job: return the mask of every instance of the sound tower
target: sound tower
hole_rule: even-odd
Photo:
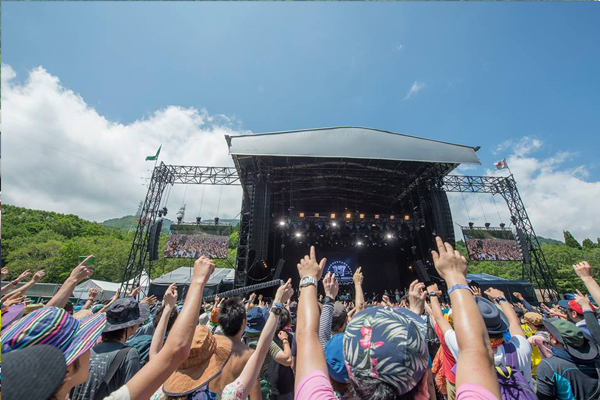
[[[162,229],[162,225],[163,221],[161,218],[160,220],[154,223],[151,228],[148,243],[148,252],[150,257],[148,261],[157,261],[159,258],[158,252],[160,237],[160,233]]]
[[[273,278],[273,280],[277,280],[281,278],[280,277],[283,267],[285,263],[285,260],[281,259],[279,259],[277,264]]]
[[[431,192],[432,211],[435,225],[434,228],[436,235],[441,237],[445,241],[449,243],[455,248],[455,239],[453,221],[448,199],[445,191],[434,189]]]

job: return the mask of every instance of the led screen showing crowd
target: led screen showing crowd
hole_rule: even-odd
[[[227,258],[227,253],[229,236],[212,235],[203,233],[173,233],[169,236],[164,253],[164,258],[191,258],[196,259],[201,256],[205,256],[212,259],[222,259]]]
[[[494,230],[480,229],[474,229],[462,228],[464,236],[469,258],[478,261],[519,261],[523,259],[517,242],[512,231],[507,229],[498,229]]]

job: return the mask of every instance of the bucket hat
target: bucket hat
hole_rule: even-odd
[[[103,313],[94,315],[78,320],[67,313],[64,309],[55,307],[45,307],[31,313],[12,324],[2,335],[2,353],[43,344],[50,345],[62,351],[68,366],[76,359],[96,344],[106,323],[106,317]]]
[[[3,370],[1,391],[5,399],[45,400],[51,397],[58,389],[62,385],[67,369],[63,354],[59,349],[48,345],[39,345],[23,349],[12,351],[4,356],[2,362]]]
[[[140,305],[138,301],[129,297],[128,297],[118,299],[109,306],[106,310],[106,316],[107,322],[103,332],[109,332],[134,326],[142,323],[149,317],[149,308],[144,305]]]
[[[594,360],[598,355],[598,348],[591,338],[588,336],[573,323],[560,319],[555,319],[553,320],[544,320],[544,325],[548,332],[559,342],[564,345],[565,349],[568,353],[576,358],[583,360]]]
[[[185,396],[190,394],[207,384],[219,375],[230,358],[232,343],[230,339],[222,335],[212,335],[208,326],[197,326],[193,338],[189,357],[180,366],[165,382],[163,386],[163,390],[166,395],[176,397]]]

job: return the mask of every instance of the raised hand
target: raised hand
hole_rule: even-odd
[[[42,270],[38,271],[33,275],[33,276],[32,280],[37,283],[38,282],[45,277],[45,272]]]
[[[130,292],[128,297],[130,297],[134,298],[138,296],[138,295],[141,291],[141,287],[139,286],[135,288]]]
[[[382,298],[382,302],[386,304],[387,305],[391,305],[390,299],[388,295],[383,295]]]
[[[4,279],[8,274],[9,272],[7,268],[2,268],[1,271],[1,279],[4,280]]]
[[[573,268],[576,274],[582,279],[590,277],[593,277],[592,268],[590,265],[587,261],[583,261],[581,262],[573,265]]]
[[[19,282],[24,279],[26,279],[32,276],[32,274],[29,269],[28,269],[24,271],[17,277],[16,281]]]
[[[4,302],[4,306],[7,307],[18,304],[22,303],[28,298],[25,296],[16,296],[18,297],[10,298]]]
[[[282,330],[277,334],[278,337],[282,342],[287,340],[289,341],[287,332],[286,332]]]
[[[522,294],[518,292],[512,292],[513,296],[521,301],[525,300],[524,299]]]
[[[482,297],[481,289],[479,287],[475,286],[470,286],[470,289],[473,295],[473,296],[477,296]]]
[[[363,280],[364,278],[362,273],[361,270],[362,267],[359,267],[355,272],[353,275],[353,280],[355,285],[362,285]]]
[[[99,292],[98,288],[94,287],[90,289],[88,293],[88,299],[94,300],[97,296],[99,293]]]
[[[175,283],[174,283],[169,286],[164,295],[163,300],[165,304],[166,305],[171,307],[171,308],[175,307],[176,302],[178,293],[177,292],[177,287]]]
[[[577,294],[575,295],[575,299],[578,304],[583,308],[581,309],[591,309],[591,303],[588,297],[584,295],[578,290],[577,289]]]
[[[151,296],[146,297],[140,301],[140,304],[153,304],[157,303],[157,299],[155,295],[151,295]]]
[[[410,308],[411,310],[419,315],[423,314],[425,299],[427,294],[424,289],[425,289],[425,284],[415,280],[410,284],[408,293]]]
[[[300,277],[301,278],[308,276],[312,277],[318,280],[321,278],[324,268],[326,264],[326,259],[324,258],[319,262],[317,262],[316,254],[314,246],[311,246],[310,251],[310,255],[306,255],[303,259],[301,259],[297,266]]]
[[[439,297],[440,295],[441,297],[442,293],[439,289],[437,284],[434,284],[427,286],[427,293],[435,292]]]
[[[485,294],[492,300],[496,299],[496,298],[500,297],[504,298],[505,297],[504,293],[500,290],[491,287],[486,290],[485,289]]]
[[[339,291],[339,284],[337,281],[335,274],[329,273],[327,273],[323,280],[323,284],[325,293],[325,295],[331,297],[329,298],[335,299]]]
[[[274,303],[276,302],[281,303],[285,303],[290,299],[294,292],[292,288],[291,281],[291,277],[286,283],[278,288],[273,301]]]
[[[251,293],[249,297],[249,302],[250,304],[254,304],[254,302],[257,296],[256,293]]]
[[[78,283],[82,281],[92,275],[94,271],[94,265],[89,266],[85,266],[85,264],[89,259],[93,257],[93,255],[89,255],[70,273],[70,278],[74,280]]]
[[[462,278],[466,277],[467,265],[465,257],[461,255],[458,251],[453,249],[449,243],[444,243],[440,237],[436,237],[436,243],[439,251],[432,250],[432,255],[435,267],[441,277],[446,281],[453,276],[461,276]]]
[[[204,285],[207,283],[210,277],[213,273],[215,268],[215,263],[211,260],[204,256],[202,256],[194,262],[194,277],[198,279]]]

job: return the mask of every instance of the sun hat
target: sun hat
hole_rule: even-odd
[[[42,344],[52,345],[62,351],[68,366],[76,359],[96,344],[106,323],[106,317],[103,313],[94,315],[78,320],[71,316],[63,309],[55,307],[45,307],[31,313],[14,323],[2,335],[2,353]]]
[[[45,400],[51,397],[58,389],[62,385],[67,369],[63,354],[59,349],[48,345],[38,345],[27,348],[10,352],[3,357],[2,364],[3,368],[1,392],[5,399]]]
[[[253,307],[246,313],[247,323],[245,333],[256,334],[261,332],[266,324],[266,320],[265,315],[260,307]]]
[[[340,383],[348,383],[349,379],[348,372],[345,365],[343,351],[343,340],[344,334],[340,333],[332,336],[330,340],[325,345],[324,351],[329,375],[332,379]]]
[[[524,314],[523,319],[527,324],[530,324],[536,326],[542,326],[543,324],[543,318],[541,314],[533,312],[528,312]]]
[[[189,356],[169,378],[165,382],[163,386],[163,392],[168,396],[180,397],[190,394],[207,384],[219,375],[230,358],[232,343],[230,339],[222,335],[212,335],[208,326],[197,326],[194,335]]]
[[[142,305],[136,300],[130,297],[127,297],[118,299],[109,306],[106,310],[106,316],[107,322],[103,332],[109,332],[134,326],[142,323],[149,317],[149,308]]]
[[[92,313],[96,313],[101,310],[104,306],[103,304],[95,304],[95,305],[91,307],[91,309]]]
[[[544,320],[543,323],[549,334],[553,336],[559,343],[563,344],[567,352],[574,357],[583,360],[594,360],[598,355],[598,348],[591,338],[588,336],[573,323],[562,319],[555,319],[553,320]]]
[[[508,321],[504,313],[495,306],[493,302],[480,296],[474,297],[487,329],[488,334],[501,334],[507,331],[509,326]]]
[[[87,309],[83,310],[80,310],[74,313],[73,316],[74,318],[79,320],[89,316],[93,314],[91,310]]]
[[[422,378],[428,367],[429,357],[427,346],[425,340],[427,328],[424,322],[414,313],[409,310],[398,307],[384,307],[379,306],[365,309],[354,316],[347,326],[343,340],[343,352],[350,379],[361,378],[376,379],[387,383],[395,388],[401,396],[413,389]]]
[[[6,312],[1,315],[1,329],[3,330],[9,326],[14,321],[22,316],[24,311],[25,305],[21,303],[22,304],[18,304],[10,306]]]

